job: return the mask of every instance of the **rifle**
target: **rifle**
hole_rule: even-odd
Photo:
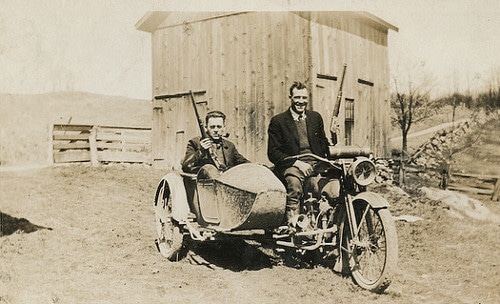
[[[202,139],[207,138],[209,137],[206,131],[202,120],[201,119],[197,110],[196,103],[195,101],[193,92],[190,90],[189,92],[197,120],[198,124],[201,134]],[[218,170],[222,171],[225,169],[225,165],[219,161],[219,160],[215,152],[214,152],[212,147],[208,149],[209,155],[214,164]]]
[[[334,146],[338,143],[337,131],[339,130],[338,117],[339,112],[342,99],[342,97],[343,91],[342,93],[343,86],[346,70],[347,65],[345,64],[344,63],[342,76],[340,85],[339,90],[332,114],[331,118],[330,127],[331,141]]]

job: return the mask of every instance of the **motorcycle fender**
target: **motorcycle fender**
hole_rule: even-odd
[[[358,194],[352,199],[354,205],[355,203],[356,205],[356,201],[360,200],[365,201],[374,209],[388,208],[389,207],[389,203],[385,198],[378,194],[373,192],[363,192]]]
[[[186,191],[184,185],[182,177],[176,172],[172,172],[167,174],[164,178],[167,182],[169,186],[171,192],[172,202],[172,216],[176,221],[181,222],[185,222],[188,220],[189,208]]]

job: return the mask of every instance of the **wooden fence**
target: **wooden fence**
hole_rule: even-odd
[[[89,162],[95,167],[100,163],[120,162],[135,163],[142,163],[151,164],[151,128],[125,127],[119,127],[88,125],[64,124],[54,124],[52,127],[52,145],[53,163],[60,163]]]
[[[500,197],[500,177],[495,175],[483,175],[473,174],[451,173],[455,180],[455,182],[448,186],[447,189],[457,191],[473,193],[478,194],[489,195],[493,201],[498,201]],[[466,180],[461,182],[459,179]]]
[[[450,173],[450,175],[445,175],[444,185],[442,179],[438,187],[446,187],[443,189],[490,196],[491,200],[496,201],[500,200],[500,176],[496,175],[469,174],[465,173],[460,173]],[[399,180],[399,184],[402,184],[400,173],[401,163],[399,159],[394,159],[391,163],[389,168],[394,172],[394,179]],[[405,164],[404,169],[406,173],[411,173],[416,174],[426,172],[426,170],[421,166],[416,166],[412,164]],[[449,171],[449,166],[445,169]],[[427,168],[427,170],[433,170],[428,168]]]

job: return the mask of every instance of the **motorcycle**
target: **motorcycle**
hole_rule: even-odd
[[[299,214],[292,219],[291,224],[283,225],[286,201],[286,190],[281,180],[277,178],[271,169],[263,165],[249,163],[240,165],[223,172],[210,165],[202,167],[197,174],[192,174],[174,171],[167,174],[160,181],[155,194],[154,207],[157,232],[156,246],[160,253],[170,261],[177,261],[186,255],[188,241],[201,242],[225,239],[231,237],[264,241],[273,245],[277,252],[299,258],[312,253],[322,261],[333,261],[333,271],[350,275],[356,284],[365,289],[375,292],[383,292],[388,286],[397,266],[398,252],[398,242],[396,228],[389,210],[389,203],[381,195],[367,190],[367,186],[373,182],[376,176],[375,164],[369,159],[369,150],[355,147],[342,147],[330,146],[328,159],[312,154],[302,154],[293,158],[314,162],[313,173],[310,177],[301,200]]]

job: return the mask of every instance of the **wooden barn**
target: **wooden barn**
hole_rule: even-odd
[[[253,162],[271,164],[267,158],[267,127],[272,116],[289,108],[288,89],[293,82],[297,80],[307,83],[311,93],[309,108],[321,113],[325,122],[325,130],[329,135],[329,123],[340,86],[344,64],[346,69],[343,87],[343,97],[340,110],[342,145],[370,146],[376,157],[388,156],[388,133],[390,125],[388,37],[389,30],[398,31],[396,27],[373,15],[365,12],[298,12],[149,12],[135,25],[138,29],[152,34],[152,69],[153,103],[152,152],[154,165],[167,168],[178,168],[184,153],[187,141],[200,133],[190,98],[182,93],[194,91],[201,118],[210,110],[221,110],[227,114],[227,131],[240,152]],[[154,98],[161,95],[170,95],[162,99]]]

